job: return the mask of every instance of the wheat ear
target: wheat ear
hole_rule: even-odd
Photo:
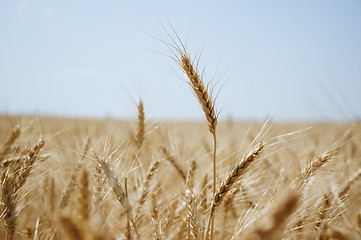
[[[321,231],[321,236],[324,235],[325,231],[327,228],[325,220],[326,216],[331,204],[330,200],[330,196],[328,194],[324,194],[322,201],[318,208],[317,213],[315,225],[315,230],[317,231]]]
[[[159,184],[156,188],[157,188],[157,191],[153,192],[151,195],[151,203],[152,207],[151,208],[151,217],[154,224],[154,239],[156,240],[160,240],[161,238],[159,219],[159,206],[157,201],[161,195],[161,188]]]
[[[71,218],[66,216],[62,216],[59,218],[59,222],[62,227],[65,231],[69,239],[78,240],[86,239],[84,230]]]
[[[226,179],[220,186],[218,190],[214,196],[210,212],[209,222],[205,236],[207,238],[212,217],[213,217],[215,209],[220,205],[222,201],[229,191],[233,188],[235,184],[240,178],[248,169],[249,167],[259,155],[260,155],[264,148],[264,143],[261,142],[247,155],[243,158],[240,162],[228,175]]]
[[[7,239],[12,240],[15,232],[16,222],[16,203],[15,199],[16,197],[16,193],[13,188],[13,182],[12,177],[11,177],[6,176],[4,180],[1,191],[2,213],[3,218],[4,216],[5,222],[5,226],[7,230]]]
[[[73,192],[74,192],[76,184],[76,175],[74,174],[72,174],[70,179],[66,187],[63,191],[62,193],[60,202],[59,207],[61,209],[63,209],[68,206],[69,202]]]
[[[217,116],[214,105],[214,100],[212,100],[209,93],[202,80],[200,76],[197,72],[197,69],[194,68],[191,60],[187,53],[183,53],[181,56],[181,67],[188,78],[190,82],[190,86],[191,86],[197,98],[197,99],[201,106],[208,122],[209,130],[212,134],[215,134],[217,123]]]
[[[201,192],[199,193],[200,205],[202,212],[205,212],[207,209],[207,200],[208,180],[208,176],[209,175],[205,174],[202,181],[201,186]]]
[[[185,205],[187,215],[186,219],[188,227],[187,231],[188,233],[188,239],[197,239],[198,237],[198,231],[197,214],[196,204],[195,204],[193,192],[192,190],[187,189],[186,192],[186,207]]]
[[[102,170],[107,180],[109,185],[111,186],[113,191],[115,194],[118,201],[122,204],[125,209],[127,205],[126,202],[127,201],[125,192],[121,186],[115,174],[109,164],[103,160],[98,159],[99,166]]]
[[[187,187],[190,191],[193,191],[194,185],[194,177],[195,171],[197,167],[197,164],[195,160],[191,160],[190,167],[187,177],[186,183]]]
[[[11,133],[3,145],[0,151],[0,164],[2,161],[4,156],[6,156],[11,148],[11,147],[17,138],[19,137],[20,133],[20,127],[18,124],[17,126],[13,128]]]
[[[319,169],[328,161],[331,159],[331,152],[330,150],[325,152],[318,157],[308,166],[305,169],[301,174],[300,179],[300,183],[301,183],[307,180]]]
[[[229,193],[226,199],[225,197],[225,208],[232,213],[232,216],[235,220],[237,217],[237,212],[235,207],[233,206],[234,200],[236,196],[240,191],[240,188],[235,188],[235,190],[234,188],[230,194]]]
[[[137,132],[135,138],[138,149],[140,148],[144,140],[145,129],[145,125],[144,108],[143,103],[140,99],[138,106],[137,105],[138,111],[138,115],[137,128]]]
[[[180,226],[178,227],[177,232],[169,239],[181,240],[186,239],[183,236],[185,231],[183,230],[185,229],[187,225],[187,221],[182,219],[181,222]]]
[[[233,199],[234,199],[237,192],[240,191],[239,188],[233,188],[227,196],[228,197],[225,197],[223,201],[224,201],[223,221],[223,230],[222,239],[226,239],[228,226],[228,216],[230,211],[232,211],[232,215],[234,216],[238,216],[237,215],[234,211],[235,211],[233,207]]]
[[[78,212],[80,220],[88,220],[90,215],[91,195],[89,187],[89,175],[88,173],[84,168],[81,172],[79,180],[78,203]]]
[[[166,160],[172,165],[173,165],[176,170],[181,177],[184,181],[185,183],[186,181],[186,175],[183,169],[182,168],[174,158],[165,147],[161,147],[161,150]]]
[[[192,160],[191,159],[190,168],[187,177],[186,186],[187,184],[186,195],[186,206],[187,214],[188,234],[188,239],[197,239],[198,235],[197,213],[197,210],[195,205],[194,196],[194,174],[197,167],[196,161]]]
[[[37,144],[33,147],[27,155],[25,161],[24,165],[21,167],[19,171],[16,179],[14,192],[15,192],[24,185],[30,173],[34,163],[37,158],[37,156],[40,151],[44,145],[44,141],[41,139],[39,139]]]
[[[295,211],[298,204],[300,200],[300,195],[294,190],[290,190],[287,194],[282,200],[271,207],[271,212],[261,217],[262,221],[256,221],[255,223],[256,225],[251,232],[250,232],[242,239],[247,240],[263,240],[274,239],[275,235],[279,232],[282,226],[288,217]]]
[[[56,200],[55,195],[55,181],[53,177],[51,177],[49,189],[48,194],[49,192],[49,194],[50,209],[53,213],[55,209],[55,204]]]
[[[342,188],[342,189],[339,193],[339,197],[344,197],[352,186],[361,176],[361,169],[358,171],[352,176],[348,179]]]
[[[138,205],[136,213],[136,217],[138,215],[141,208],[142,207],[149,192],[149,185],[152,177],[155,173],[158,168],[160,161],[158,160],[153,162],[152,162],[145,178],[142,190],[142,192],[138,201]]]
[[[213,202],[213,208],[218,206],[222,201],[226,195],[240,178],[248,169],[251,164],[257,159],[262,152],[263,150],[265,145],[261,142],[256,146],[254,148],[250,153],[243,158],[240,162],[230,173],[227,177],[226,179],[220,186],[214,197]]]
[[[131,206],[125,192],[121,186],[114,172],[108,163],[103,160],[100,159],[96,156],[99,166],[102,170],[108,182],[108,183],[112,188],[113,192],[116,196],[117,199],[121,204],[127,212],[128,215],[136,234],[139,240],[139,234],[135,223],[131,214]]]
[[[167,207],[167,213],[168,213],[163,222],[162,231],[164,235],[164,236],[168,236],[169,231],[172,227],[174,222],[179,218],[179,215],[176,214],[177,206],[178,202],[177,199],[176,199],[171,202],[170,206]]]

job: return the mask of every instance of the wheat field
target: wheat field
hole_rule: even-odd
[[[0,239],[250,239],[361,239],[361,205],[359,187],[361,146],[360,123],[291,123],[219,121],[213,81],[206,82],[198,68],[198,59],[192,59],[184,45],[171,39],[172,45],[165,42],[172,53],[171,57],[182,71],[205,117],[205,122],[168,122],[149,120],[142,98],[134,108],[139,112],[132,121],[50,118],[39,116],[0,116],[1,216]]]
[[[4,239],[204,239],[212,204],[212,139],[205,124],[201,122],[142,122],[142,116],[135,121],[124,122],[112,120],[89,120],[2,116],[0,120],[1,152],[1,219],[0,236]],[[218,132],[217,171],[217,187],[221,186],[240,163],[250,156],[255,157],[224,195],[220,195],[222,201],[215,206],[213,239],[359,239],[361,223],[359,182],[357,180],[360,175],[360,124],[336,124],[331,123],[305,124],[254,123],[220,122]]]

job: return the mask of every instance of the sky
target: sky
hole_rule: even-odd
[[[104,1],[66,0],[59,1],[39,0],[8,1],[0,0],[0,114],[31,114],[45,116],[132,119],[137,115],[136,103],[141,99],[145,105],[145,114],[152,120],[204,120],[204,115],[187,83],[184,75],[172,58],[172,52],[164,42],[174,44],[173,39],[179,44],[174,29],[182,42],[186,44],[192,58],[199,58],[199,72],[204,71],[204,81],[215,79],[214,97],[218,92],[215,105],[221,120],[261,121],[269,117],[276,121],[352,121],[361,118],[361,0],[314,0],[190,1],[131,1],[109,0]]]

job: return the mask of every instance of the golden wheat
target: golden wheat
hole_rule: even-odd
[[[47,239],[51,240],[70,239],[212,239],[361,239],[361,201],[359,197],[360,177],[360,123],[310,123],[286,124],[274,123],[270,126],[261,123],[219,122],[213,92],[212,81],[207,83],[198,69],[198,59],[192,59],[183,43],[181,49],[175,43],[176,54],[175,58],[205,115],[208,129],[196,122],[159,122],[155,124],[146,124],[143,100],[137,104],[138,115],[131,121],[41,118],[41,123],[36,122],[37,117],[27,116],[0,116],[0,239]],[[213,136],[213,150],[208,137]],[[251,151],[245,151],[246,146],[252,146]],[[37,134],[41,128],[41,137]],[[307,130],[312,125],[312,131]]]

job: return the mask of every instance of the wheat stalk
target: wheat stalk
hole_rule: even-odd
[[[196,68],[194,67],[192,62],[186,50],[182,51],[184,52],[180,51],[181,55],[179,64],[189,80],[189,84],[192,88],[200,105],[201,105],[203,111],[206,117],[208,123],[208,127],[213,137],[214,148],[213,157],[213,196],[216,191],[216,180],[217,176],[216,171],[217,167],[216,166],[216,155],[217,143],[216,132],[217,120],[218,116],[216,113],[214,105],[214,100],[211,95],[207,88],[204,84],[202,78],[198,73]],[[211,239],[213,239],[213,229],[214,227],[213,220],[212,218],[211,235]]]
[[[219,206],[226,195],[245,172],[247,171],[249,167],[259,155],[260,155],[264,148],[264,143],[261,142],[256,146],[254,148],[250,153],[243,158],[240,162],[228,175],[225,181],[222,183],[214,196],[211,208],[210,213],[209,221],[206,233],[206,238],[207,238],[211,221],[212,218],[214,214],[215,209]]]

